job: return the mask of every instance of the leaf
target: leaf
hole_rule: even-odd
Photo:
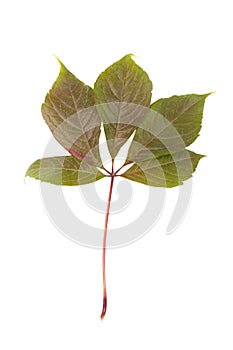
[[[97,168],[86,163],[72,156],[61,156],[57,157],[44,158],[40,159],[31,164],[27,171],[25,176],[28,176],[37,179],[41,181],[46,182],[57,185],[62,185],[73,186],[87,184],[98,180],[104,177],[104,176]]]
[[[128,154],[128,162],[137,161],[141,158],[145,158],[145,148],[151,152],[156,156],[172,153],[182,149],[189,145],[199,136],[199,132],[201,127],[205,98],[211,94],[198,95],[194,93],[189,95],[175,96],[168,98],[161,99],[152,104],[151,111],[144,120],[141,126],[137,130],[134,137],[133,142]]]
[[[206,99],[210,94],[210,93],[202,95],[192,94],[187,95],[175,96],[168,98],[161,99],[152,104],[151,109],[156,111],[161,114],[169,121],[175,126],[178,132],[181,136],[186,146],[190,145],[199,136],[199,132],[201,128],[203,114],[204,104]]]
[[[143,119],[145,115],[145,109],[139,107],[141,106],[150,107],[152,84],[147,74],[132,60],[131,55],[126,55],[120,60],[116,62],[105,70],[97,79],[94,89],[96,97],[96,103],[102,105],[97,107],[104,125],[104,128],[108,146],[112,159],[114,159],[121,147],[127,140],[136,128],[134,124]]]
[[[76,158],[83,159],[92,165],[101,166],[98,144],[99,143],[100,129],[101,122],[99,116],[95,107],[91,107],[94,105],[94,93],[92,89],[79,80],[60,62],[60,72],[56,81],[49,92],[46,96],[45,101],[42,105],[42,114],[45,120],[57,141]]]
[[[151,158],[133,165],[133,166],[120,176],[125,178],[151,186],[160,187],[172,187],[180,185],[186,180],[190,178],[195,170],[199,161],[203,156],[187,150],[183,150],[176,153],[163,156],[156,158]]]
[[[147,74],[132,60],[131,55],[127,55],[109,67],[98,77],[93,90],[79,80],[60,62],[60,74],[45,99],[42,109],[43,116],[54,136],[63,147],[70,152],[71,156],[45,158],[36,160],[28,169],[25,175],[51,184],[72,186],[87,184],[98,180],[106,176],[110,179],[109,191],[107,201],[103,236],[102,257],[103,304],[100,319],[104,319],[107,309],[106,258],[108,224],[113,190],[115,178],[118,176],[147,185],[157,187],[173,187],[178,186],[191,177],[203,155],[197,154],[186,149],[198,136],[200,131],[205,100],[209,94],[201,95],[192,94],[161,99],[150,105],[151,99],[152,84]],[[101,122],[103,122],[107,143],[112,158],[111,171],[105,168],[101,161],[99,151],[99,139]],[[122,146],[130,137],[136,131],[128,153],[126,161],[119,169],[115,169],[114,159]],[[120,174],[125,165],[133,163],[128,170]],[[98,168],[105,170],[107,175],[100,172]]]

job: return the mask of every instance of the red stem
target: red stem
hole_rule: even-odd
[[[102,321],[104,319],[107,309],[107,298],[106,279],[106,245],[107,235],[108,223],[110,207],[112,194],[114,179],[115,174],[114,173],[114,162],[112,159],[112,165],[111,180],[107,205],[105,221],[104,233],[103,242],[102,259],[102,263],[103,283],[103,306],[101,315],[100,317]]]
[[[115,175],[119,174],[117,173],[121,171],[119,170],[121,170],[127,165],[131,163],[131,161],[126,161],[115,173]]]
[[[107,170],[104,166],[100,167],[105,171],[110,175],[111,175],[111,172]]]

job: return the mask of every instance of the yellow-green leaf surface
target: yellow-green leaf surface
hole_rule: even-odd
[[[91,164],[98,166],[101,166],[98,144],[99,143],[100,129],[101,122],[98,114],[94,106],[94,94],[93,90],[78,79],[60,62],[60,72],[56,81],[47,95],[43,104],[42,105],[42,114],[45,120],[57,141],[76,158],[83,159]]]
[[[199,136],[199,132],[201,128],[204,104],[206,98],[209,94],[200,95],[194,94],[188,94],[190,95],[174,96],[167,98],[161,99],[152,104],[151,111],[143,121],[140,127],[136,131],[131,148],[129,150],[128,157],[128,161],[136,161],[140,158],[143,158],[145,153],[145,148],[151,152],[156,156],[167,154],[178,151],[189,145]]]
[[[173,96],[169,98],[163,98],[159,100],[152,104],[151,109],[154,110],[162,115],[169,121],[174,125],[178,132],[181,136],[186,146],[187,146],[194,142],[197,137],[199,136],[199,132],[201,128],[202,122],[203,113],[204,105],[206,98],[211,94],[210,93],[202,95],[193,94],[177,96]]]
[[[128,179],[151,186],[158,187],[172,187],[180,185],[186,180],[190,178],[195,170],[199,161],[203,156],[187,150],[182,150],[184,151],[177,152],[172,155],[171,154],[155,158],[148,159],[144,161],[139,162],[135,164],[123,174],[121,176]]]
[[[72,156],[60,156],[56,157],[44,158],[40,159],[31,164],[26,173],[26,177],[27,176],[37,179],[41,181],[46,182],[57,185],[62,185],[73,186],[87,184],[99,180],[105,176],[95,167]]]
[[[121,147],[127,140],[136,128],[135,123],[142,121],[145,116],[145,111],[140,106],[150,107],[151,99],[152,84],[147,74],[132,60],[131,55],[126,55],[120,60],[116,62],[105,70],[98,78],[94,88],[97,104],[105,104],[102,108],[98,107],[98,110],[104,124],[104,128],[109,150],[112,157],[114,159]]]

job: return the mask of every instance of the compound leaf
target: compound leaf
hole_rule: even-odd
[[[94,90],[80,81],[60,61],[60,74],[47,95],[42,106],[42,113],[45,120],[57,141],[72,155],[39,159],[30,165],[26,173],[27,176],[56,185],[76,186],[94,182],[106,176],[110,178],[109,192],[106,209],[103,240],[102,261],[103,295],[103,305],[100,319],[104,319],[107,309],[106,260],[106,247],[109,216],[115,176],[118,176],[147,185],[157,187],[173,187],[178,186],[191,177],[203,155],[197,154],[186,149],[198,136],[201,128],[204,104],[206,98],[209,94],[202,95],[192,94],[161,99],[150,105],[151,101],[152,84],[147,74],[132,60],[131,55],[127,55],[113,64],[100,74],[94,86]],[[106,169],[102,163],[99,151],[100,124],[103,123],[107,143],[112,160],[111,170]],[[116,170],[114,161],[120,149],[135,131],[135,135],[131,143],[125,163]],[[133,163],[129,169],[120,174],[124,166]],[[99,167],[103,169],[106,175],[99,171]]]

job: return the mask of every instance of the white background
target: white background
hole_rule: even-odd
[[[27,350],[124,349],[171,350],[216,349],[233,350],[233,295],[232,272],[233,268],[232,179],[232,29],[231,1],[216,1],[125,1],[13,1],[9,1],[0,7],[1,59],[0,85],[1,91],[1,181],[0,304],[0,348],[4,350],[22,349]],[[59,67],[52,54],[57,55],[79,78],[92,86],[99,73],[112,63],[127,53],[138,55],[137,61],[149,74],[154,84],[153,100],[175,94],[217,92],[207,99],[201,135],[191,149],[209,156],[201,161],[194,177],[194,188],[192,202],[185,220],[175,233],[166,237],[166,227],[173,209],[172,194],[168,192],[168,201],[161,219],[154,229],[142,239],[124,248],[109,251],[107,255],[107,277],[109,296],[108,314],[102,323],[99,319],[101,308],[101,252],[74,244],[59,233],[49,220],[42,206],[38,181],[24,181],[24,174],[30,163],[41,156],[50,134],[40,114],[40,106],[46,93],[57,76]],[[77,207],[85,205],[81,198],[77,198]],[[122,226],[128,218],[121,214]],[[134,188],[143,192],[143,184]]]

